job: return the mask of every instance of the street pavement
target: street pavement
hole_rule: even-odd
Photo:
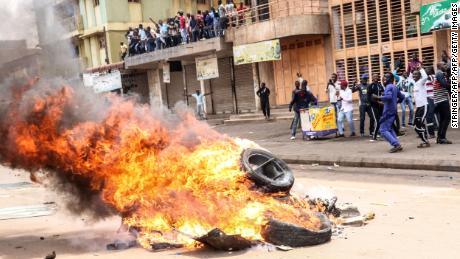
[[[0,220],[0,258],[9,259],[43,258],[54,250],[58,259],[67,258],[231,258],[239,259],[266,258],[322,258],[374,258],[458,258],[458,246],[460,242],[458,216],[460,209],[460,175],[450,172],[418,171],[386,169],[375,169],[343,167],[329,169],[323,166],[301,165],[292,165],[296,177],[295,192],[301,195],[315,190],[326,193],[331,192],[338,197],[338,203],[350,203],[358,207],[362,213],[374,212],[377,216],[364,227],[348,227],[340,234],[327,243],[319,246],[300,248],[285,252],[258,247],[238,252],[221,252],[204,249],[194,250],[173,250],[155,253],[141,248],[134,248],[122,251],[106,251],[105,246],[117,238],[116,232],[120,223],[120,218],[114,217],[101,221],[95,222],[84,216],[74,216],[66,212],[62,202],[65,197],[54,193],[40,186],[32,186],[6,190],[0,188],[0,209],[18,206],[55,202],[58,209],[56,213],[48,216],[5,220]],[[29,182],[27,173],[11,170],[0,166],[0,184],[24,182]]]
[[[296,140],[290,141],[290,121],[250,123],[239,125],[223,125],[215,126],[215,129],[232,137],[245,138],[252,140],[275,154],[290,163],[332,165],[360,167],[405,169],[422,170],[436,170],[460,172],[460,130],[449,129],[447,134],[449,139],[455,143],[451,145],[435,145],[435,139],[431,139],[432,147],[418,150],[417,146],[420,142],[413,128],[405,128],[406,135],[399,138],[405,151],[394,154],[388,153],[390,145],[385,141],[370,142],[370,136],[360,137],[335,138],[335,135],[312,141],[302,141],[302,131],[298,131]],[[355,127],[359,136],[359,122],[355,120]],[[351,133],[346,126],[346,136]],[[365,133],[369,134],[367,124]]]

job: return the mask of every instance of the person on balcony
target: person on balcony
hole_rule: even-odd
[[[120,54],[121,60],[124,60],[126,56],[128,53],[128,47],[124,42],[120,42]]]
[[[238,26],[240,26],[244,24],[245,20],[245,15],[248,9],[244,4],[245,3],[241,2],[240,3],[237,9],[238,17]]]
[[[226,28],[227,30],[228,19],[226,11],[226,7],[223,3],[222,0],[219,0],[218,3],[219,22],[220,35],[223,36],[225,33]]]
[[[189,42],[188,38],[187,25],[186,27],[187,22],[183,12],[181,11],[179,11],[178,14],[179,16],[180,32],[182,40],[181,44],[186,44]]]

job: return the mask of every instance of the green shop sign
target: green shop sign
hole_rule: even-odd
[[[442,1],[433,3],[421,6],[420,11],[421,33],[426,33],[432,31],[443,29],[451,28],[451,3],[460,2],[456,0],[446,0]]]

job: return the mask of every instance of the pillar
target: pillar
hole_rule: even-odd
[[[157,69],[153,69],[147,70],[147,74],[149,93],[149,97],[150,105],[158,104],[159,106],[163,105],[162,93],[161,80],[160,73],[160,69],[156,68]]]
[[[261,109],[260,101],[258,95],[257,97],[257,92],[259,88],[260,82],[258,66],[258,63],[252,63],[253,76],[254,88],[255,97],[256,111],[260,111]]]

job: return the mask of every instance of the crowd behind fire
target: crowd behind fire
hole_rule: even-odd
[[[387,73],[381,78],[377,73],[370,76],[366,74],[361,75],[360,82],[348,82],[344,80],[339,80],[337,74],[332,74],[325,90],[328,94],[330,105],[335,108],[338,131],[336,137],[345,137],[345,122],[347,122],[351,138],[357,135],[353,123],[353,115],[354,107],[352,95],[355,91],[359,93],[359,132],[362,137],[366,136],[365,126],[366,114],[369,120],[369,135],[372,142],[382,137],[391,144],[390,153],[399,152],[403,150],[398,137],[405,135],[404,128],[413,127],[421,141],[417,148],[425,148],[430,147],[430,139],[436,139],[436,144],[453,144],[447,137],[447,133],[450,123],[450,96],[451,92],[450,59],[446,51],[443,51],[441,60],[436,66],[436,71],[432,66],[423,64],[416,54],[412,55],[407,67],[403,64],[403,57],[398,57],[394,65],[395,70]],[[289,111],[294,108],[295,116],[291,126],[291,140],[295,139],[296,131],[300,123],[300,111],[317,103],[314,93],[310,91],[307,81],[298,73],[299,78],[295,83],[295,89],[292,94],[292,100],[289,106]],[[270,92],[263,83],[258,93],[265,117],[270,118],[268,98]],[[398,113],[398,103],[401,107],[401,117]],[[389,67],[388,61],[383,61],[385,66]],[[406,117],[407,108],[410,116]]]
[[[237,26],[245,23],[245,13],[248,9],[241,1],[237,7],[232,0],[227,0],[225,5],[222,1],[218,1],[218,6],[216,10],[213,6],[210,10],[203,11],[198,10],[196,14],[185,13],[179,10],[175,17],[168,18],[157,22],[150,18],[151,22],[153,23],[153,27],[145,27],[141,24],[136,28],[129,28],[126,34],[128,44],[121,42],[121,58],[124,59],[127,55],[131,56],[145,53],[198,41],[223,36],[228,26]]]
[[[325,90],[329,97],[329,101],[335,110],[338,131],[336,137],[345,137],[345,122],[347,122],[350,132],[350,137],[357,136],[353,123],[353,113],[354,107],[352,97],[353,92],[359,92],[359,132],[361,136],[366,136],[365,127],[366,114],[369,119],[369,135],[372,142],[382,137],[391,144],[390,153],[399,152],[403,149],[398,138],[406,133],[403,129],[413,126],[421,141],[419,148],[431,147],[429,139],[436,139],[436,144],[453,144],[447,138],[446,134],[450,123],[450,58],[444,50],[441,61],[437,64],[435,70],[432,66],[424,65],[414,53],[406,67],[403,61],[403,57],[398,57],[394,65],[395,70],[387,73],[382,78],[377,74],[370,75],[366,74],[361,75],[360,82],[349,82],[339,79],[337,74],[332,74]],[[195,15],[179,11],[176,16],[156,22],[150,19],[154,26],[145,28],[141,23],[138,28],[129,28],[126,34],[128,44],[121,42],[121,58],[158,50],[207,39],[224,36],[226,29],[230,26],[240,26],[246,22],[246,14],[249,9],[241,2],[237,7],[232,0],[227,0],[225,4],[219,0],[217,9],[212,8],[203,12],[199,10]],[[307,82],[299,72],[289,107],[290,111],[294,110],[295,115],[291,125],[291,140],[296,139],[296,132],[300,125],[300,111],[308,108],[312,105],[317,105],[315,94],[311,92]],[[270,91],[263,82],[257,93],[260,98],[262,110],[266,118],[270,119],[270,110],[269,99]],[[206,119],[203,108],[203,98],[206,94],[198,92],[192,96],[197,99],[197,115],[201,118]],[[397,107],[399,103],[401,107],[401,116],[399,116]],[[388,61],[382,61],[386,67],[389,67]],[[405,115],[408,108],[409,116]]]

